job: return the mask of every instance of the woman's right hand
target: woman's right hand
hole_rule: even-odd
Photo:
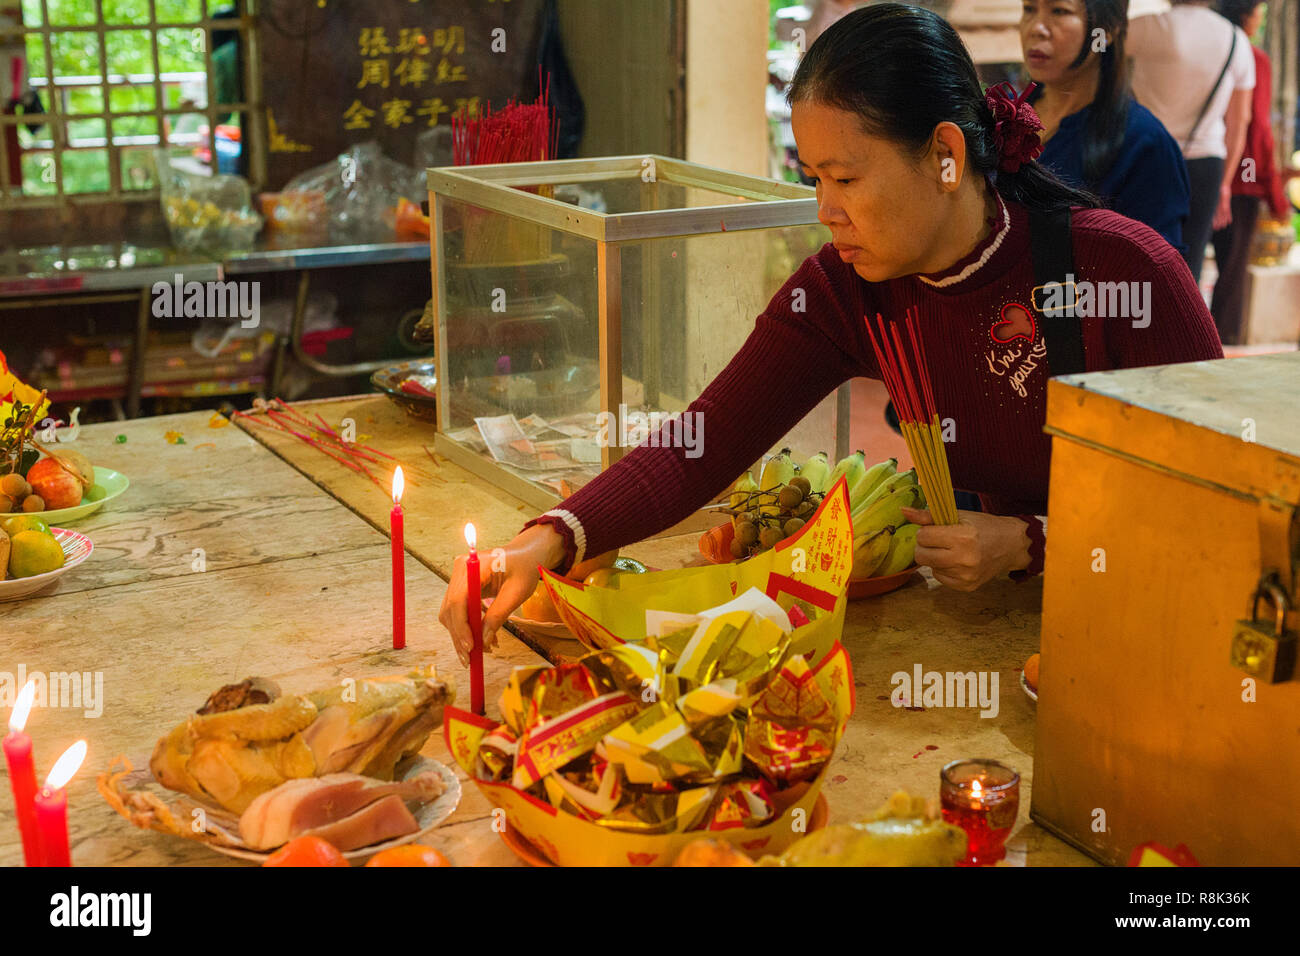
[[[496,549],[479,551],[481,594],[494,598],[482,618],[482,642],[484,652],[492,650],[497,644],[497,632],[513,611],[532,595],[540,580],[538,565],[552,569],[564,559],[564,540],[551,525],[539,524],[526,529],[496,553]],[[450,580],[439,613],[439,620],[449,632],[462,665],[468,666],[473,641],[468,622],[467,554],[455,558]]]

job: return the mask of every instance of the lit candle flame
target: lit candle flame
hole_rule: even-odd
[[[11,732],[21,732],[25,727],[34,700],[36,687],[34,680],[29,680],[20,692],[14,704],[9,720],[8,725]]]
[[[392,483],[392,497],[395,504],[399,504],[404,490],[404,479],[401,467],[399,465],[395,471]]]
[[[56,762],[47,777],[45,785],[46,789],[53,791],[63,788],[71,780],[82,764],[85,758],[87,750],[86,740],[79,740],[67,749]]]
[[[464,530],[464,535],[471,552],[475,551],[477,538],[475,526],[471,523],[467,523]]]
[[[981,795],[982,789],[981,785],[979,780],[973,780],[971,786],[973,794],[977,797]]]

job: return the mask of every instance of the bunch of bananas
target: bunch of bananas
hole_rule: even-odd
[[[906,521],[901,512],[903,507],[926,507],[914,468],[898,474],[896,458],[867,467],[863,451],[855,451],[831,468],[825,452],[820,452],[798,466],[786,448],[779,453],[764,461],[757,482],[748,470],[734,485],[728,503],[735,531],[730,547],[733,558],[741,559],[770,548],[799,531],[821,503],[827,491],[843,476],[848,487],[852,526],[855,532],[853,578],[888,575],[908,568],[913,562],[917,526]]]
[[[832,474],[832,484],[842,475],[849,487],[851,521],[854,534],[852,578],[880,577],[903,571],[913,563],[918,526],[907,521],[902,512],[903,507],[924,508],[926,503],[914,468],[897,473],[897,460],[891,458],[867,468],[862,452],[858,451],[842,460]]]

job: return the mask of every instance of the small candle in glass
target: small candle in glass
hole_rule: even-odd
[[[1019,773],[993,760],[971,759],[951,762],[942,769],[940,793],[943,819],[959,827],[968,835],[967,856],[957,864],[963,866],[990,865],[1005,857],[1005,841],[1016,821],[1019,805]]]

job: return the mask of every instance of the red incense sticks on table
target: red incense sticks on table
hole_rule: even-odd
[[[885,323],[880,315],[876,315],[879,339],[870,319],[866,319],[866,326],[885,384],[900,420],[900,428],[912,457],[934,521],[938,524],[957,524],[955,499],[940,422],[935,404],[917,318],[910,308],[906,313],[904,325],[907,335],[906,347],[898,323]]]
[[[384,485],[368,465],[386,466],[384,459],[398,464],[400,459],[370,446],[346,441],[317,414],[315,422],[283,400],[277,399],[266,402],[259,400],[254,403],[255,413],[235,411],[233,416],[257,426],[290,435],[364,476],[387,494],[390,488]],[[407,481],[413,486],[417,484],[416,478],[432,480],[438,477],[404,462],[400,462],[407,475]]]

